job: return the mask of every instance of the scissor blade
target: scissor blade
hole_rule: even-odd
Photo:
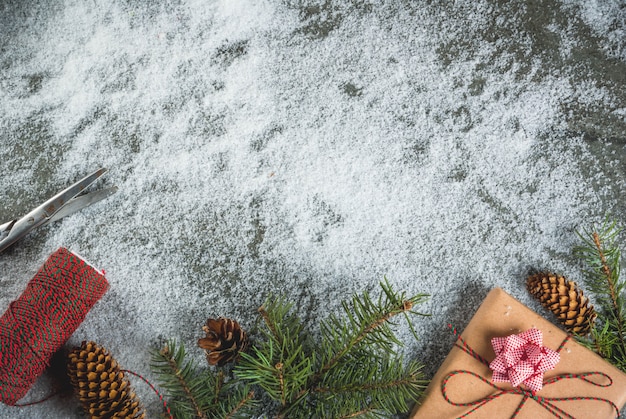
[[[69,201],[51,217],[47,220],[45,224],[60,220],[60,219],[72,214],[93,204],[108,197],[118,191],[117,186],[112,187],[78,196]]]
[[[104,167],[89,175],[57,194],[12,224],[0,240],[0,253],[14,243],[22,238],[35,228],[47,223],[51,217],[69,202],[73,198],[79,194],[107,171]]]
[[[108,171],[106,168],[102,168],[87,176],[59,193],[51,198],[32,212],[39,211],[44,218],[49,219],[57,212],[63,208],[70,200],[79,194],[101,176]]]
[[[1,225],[0,226],[0,241],[7,237],[9,235],[10,231],[15,224],[18,220],[19,219],[15,219],[13,220],[8,222]]]

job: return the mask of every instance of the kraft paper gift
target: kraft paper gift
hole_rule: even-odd
[[[615,418],[626,401],[626,375],[596,354],[577,343],[562,330],[513,298],[499,287],[489,293],[444,361],[425,392],[423,399],[416,406],[411,417],[415,419],[452,418],[529,418],[536,419],[561,417],[568,418]],[[513,387],[508,383],[492,382],[492,372],[488,365],[496,356],[490,339],[521,333],[533,328],[543,331],[543,346],[559,352],[560,360],[553,369],[544,373],[543,388],[534,394],[526,386]]]

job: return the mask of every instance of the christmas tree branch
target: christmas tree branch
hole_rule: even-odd
[[[328,321],[322,322],[322,344],[317,356],[317,367],[295,398],[295,404],[310,397],[316,399],[316,394],[327,393],[336,397],[343,393],[354,399],[368,400],[375,399],[379,410],[398,411],[409,408],[405,405],[394,405],[382,400],[403,400],[417,398],[424,384],[419,371],[414,375],[405,372],[401,363],[390,363],[389,358],[394,354],[393,345],[402,345],[390,328],[391,320],[398,315],[412,313],[412,307],[426,299],[425,294],[408,298],[402,293],[395,293],[386,279],[381,285],[383,291],[377,301],[373,300],[367,292],[353,298],[351,304],[343,303],[345,319],[340,319],[331,315]],[[332,411],[324,410],[322,416],[336,417],[340,411],[357,411],[363,409],[363,404],[359,403],[337,410],[331,410],[340,406],[339,402],[334,406],[325,406]],[[293,404],[283,405],[281,416],[290,410]],[[326,405],[318,400],[317,405]]]
[[[245,397],[242,398],[233,409],[224,416],[225,419],[234,419],[237,415],[239,413],[248,405],[252,403],[254,400],[254,392],[249,390]]]
[[[271,317],[264,304],[258,310],[258,311],[266,326],[270,334],[271,341],[278,343],[280,347],[285,348],[285,337],[283,333],[279,333],[277,326],[278,326],[275,318]],[[281,362],[277,362],[274,366],[275,373],[278,379],[278,387],[277,392],[282,406],[285,406],[287,402],[287,396],[285,388],[285,381],[283,369],[285,365]],[[272,303],[273,311],[277,309]],[[292,307],[287,306],[289,310]]]
[[[382,411],[400,413],[409,410],[405,400],[414,400],[419,397],[426,383],[423,378],[420,363],[412,362],[405,367],[401,358],[386,354],[380,355],[370,354],[366,363],[355,363],[353,358],[348,359],[325,377],[325,383],[313,389],[316,394],[344,397],[355,399],[370,399],[370,406]]]
[[[365,340],[369,343],[377,345],[385,352],[393,352],[392,344],[401,345],[389,327],[389,323],[392,318],[400,314],[407,314],[415,305],[424,301],[427,296],[420,294],[408,299],[402,292],[402,294],[395,293],[385,277],[385,281],[380,284],[383,291],[376,304],[366,291],[361,297],[354,297],[352,301],[352,307],[345,303],[343,305],[347,322],[332,316],[329,322],[322,324],[322,329],[324,341],[331,355],[314,376],[312,384],[316,385],[319,380],[345,356]],[[337,335],[338,330],[342,331],[344,335]]]
[[[282,371],[283,367],[283,363],[279,363],[275,365],[275,367],[278,373],[278,377],[279,381],[281,396],[281,403],[284,407],[287,401],[286,399],[285,384],[284,376]]]
[[[248,385],[257,387],[262,393],[262,398],[273,402],[265,408],[277,419],[295,419],[315,417],[350,418],[358,416],[369,417],[383,417],[408,411],[408,404],[418,399],[426,384],[419,363],[411,362],[405,366],[402,358],[396,355],[395,348],[403,344],[391,329],[393,319],[401,314],[407,318],[412,333],[415,334],[408,314],[420,314],[411,310],[427,298],[421,294],[410,298],[394,291],[385,278],[380,297],[375,301],[366,292],[343,304],[344,318],[333,316],[320,322],[321,334],[319,339],[313,340],[300,319],[284,299],[271,297],[258,309],[261,324],[259,335],[247,346],[247,336],[232,319],[209,319],[203,329],[207,335],[198,341],[210,365],[218,365],[226,351],[236,350],[236,357],[229,354],[230,362],[236,362],[233,369],[198,370],[192,362],[186,362],[184,348],[178,347],[172,342],[154,356],[153,368],[159,375],[168,394],[174,415],[178,418],[249,418],[256,401]]]
[[[339,417],[339,419],[349,419],[365,415],[369,413],[373,413],[377,410],[373,408],[365,408],[358,411],[350,413],[347,414]]]
[[[606,256],[602,245],[600,237],[597,231],[592,232],[593,242],[596,248],[597,254],[600,260],[600,269],[605,277],[611,301],[613,312],[617,314],[622,310],[618,302],[619,297],[616,288],[616,278],[613,277],[612,271],[607,262]],[[623,321],[622,316],[616,316],[620,325],[620,330],[623,330]]]
[[[626,281],[620,279],[620,249],[614,244],[620,232],[615,223],[606,221],[601,228],[579,234],[583,244],[574,249],[576,254],[583,259],[588,267],[585,271],[586,277],[586,283],[595,294],[601,308],[598,312],[598,322],[603,326],[599,327],[594,326],[591,332],[592,342],[586,345],[626,372],[626,308],[623,293]]]
[[[268,313],[264,305],[262,305],[258,310],[267,328],[268,328],[272,335],[275,340],[278,341],[282,340],[281,336],[278,332],[274,324],[270,318]]]
[[[376,382],[358,385],[354,385],[345,387],[318,387],[311,390],[314,392],[320,393],[359,392],[363,392],[381,390],[386,390],[391,388],[407,386],[413,383],[414,379],[411,377],[403,377],[396,380],[387,382]]]
[[[216,378],[215,383],[213,394],[214,394],[214,403],[218,403],[220,394],[224,385],[224,375],[223,371],[219,371]]]
[[[177,346],[175,342],[170,341],[159,351],[153,354],[152,368],[159,372],[162,379],[162,386],[169,392],[172,399],[170,403],[173,407],[173,411],[178,411],[177,417],[190,415],[203,419],[207,418],[198,400],[191,384],[193,380],[192,376],[194,368],[193,364],[185,361],[185,351],[183,345]],[[192,410],[188,410],[190,405]]]
[[[238,380],[229,379],[222,369],[217,371],[198,368],[193,361],[187,361],[184,346],[170,341],[159,351],[154,351],[151,367],[158,374],[161,384],[168,396],[168,403],[171,407],[172,413],[177,419],[207,418],[241,418],[254,407],[254,394],[245,386],[240,385]]]
[[[377,319],[349,341],[324,365],[322,367],[314,376],[313,383],[318,382],[324,374],[328,372],[332,368],[351,350],[363,340],[370,333],[375,329],[383,324],[390,319],[394,315],[391,313],[385,313],[382,317]]]
[[[626,338],[625,321],[623,313],[623,308],[620,302],[621,299],[617,288],[618,280],[613,271],[607,262],[606,256],[598,233],[594,231],[593,234],[593,240],[599,257],[601,262],[601,269],[605,276],[612,306],[613,317],[615,318],[616,324],[616,332],[617,336],[621,337],[620,342],[622,350],[622,354],[626,354]],[[619,252],[617,255],[619,261]]]
[[[346,342],[328,362],[323,365],[313,378],[313,384],[317,383],[330,369],[337,365],[340,360],[362,341],[377,329],[388,322],[393,317],[404,312],[406,307],[407,312],[412,305],[410,301],[403,302],[401,307],[395,307],[388,311],[380,313],[369,324],[361,325],[359,332]],[[348,308],[344,307],[348,313],[350,313]],[[355,304],[361,304],[359,300]]]
[[[620,249],[614,244],[620,230],[616,228],[616,224],[605,222],[601,228],[590,232],[585,230],[584,234],[578,233],[583,243],[574,249],[575,253],[585,261],[589,268],[585,270],[587,284],[600,298],[603,308],[609,313],[616,315],[623,313],[622,291],[625,283],[619,279],[620,267]]]
[[[181,373],[181,369],[178,369],[174,361],[170,357],[169,363],[171,368],[179,382],[180,385],[187,397],[193,406],[196,414],[200,419],[205,419],[206,416],[200,407],[190,388],[188,386],[186,382]]]

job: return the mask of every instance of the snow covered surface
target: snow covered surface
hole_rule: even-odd
[[[367,290],[376,293],[384,275],[400,291],[431,294],[430,302],[419,308],[433,317],[416,320],[419,342],[401,327],[407,357],[422,358],[432,376],[454,341],[446,323],[463,328],[490,288],[498,286],[538,310],[523,284],[529,269],[549,269],[580,281],[580,263],[570,255],[578,229],[590,227],[609,215],[626,226],[626,7],[622,1],[554,0],[544,2],[454,1],[172,1],[150,2],[89,0],[53,2],[0,1],[0,222],[20,216],[66,186],[101,166],[111,169],[98,186],[119,186],[117,195],[34,233],[0,256],[0,312],[17,297],[44,260],[61,245],[76,251],[106,272],[112,287],[69,341],[70,347],[88,338],[106,346],[123,366],[154,379],[149,369],[149,351],[170,337],[183,340],[202,362],[202,353],[194,345],[207,316],[228,316],[252,327],[257,307],[270,292],[286,294],[312,325],[352,295]],[[54,399],[23,410],[0,405],[1,418],[83,418],[75,401]],[[140,382],[133,383],[153,418],[159,413],[159,400]],[[50,392],[49,377],[43,376],[26,398],[33,400]]]

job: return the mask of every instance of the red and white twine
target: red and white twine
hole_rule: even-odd
[[[91,308],[104,294],[108,288],[108,283],[103,274],[63,247],[52,254],[29,283],[20,297],[11,303],[6,311],[0,318],[0,401],[9,405],[14,405],[24,396],[47,367],[52,357],[69,338],[82,322]]]

